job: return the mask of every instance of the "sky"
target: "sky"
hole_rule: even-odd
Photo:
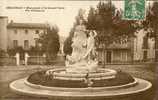
[[[93,1],[64,1],[42,0],[32,0],[34,1],[26,0],[3,0],[5,1],[0,1],[0,15],[7,16],[8,16],[9,21],[12,20],[15,22],[24,23],[48,23],[53,25],[54,24],[58,26],[59,30],[59,35],[64,36],[68,36],[70,30],[73,26],[73,24],[75,21],[75,16],[77,16],[78,10],[81,8],[86,10],[86,15],[88,12],[90,7],[96,7],[96,6],[99,2],[99,0]],[[119,9],[123,9],[124,5],[123,1],[113,1],[114,5]],[[34,9],[34,10],[38,9],[38,11],[34,11],[30,11],[30,8]],[[27,7],[29,10],[26,10]],[[39,8],[40,6],[40,9]],[[39,11],[40,10],[40,13]]]

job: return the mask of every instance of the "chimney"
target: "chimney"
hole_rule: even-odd
[[[14,23],[12,19],[10,22],[11,24]]]

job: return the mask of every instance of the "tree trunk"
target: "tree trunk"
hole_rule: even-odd
[[[103,51],[104,49],[103,53],[104,51],[104,69],[105,67],[106,60],[105,49],[105,43],[104,41],[104,46]]]
[[[155,62],[158,62],[158,43],[157,45],[158,41],[158,34],[156,30],[156,32],[155,35],[156,33],[155,38]]]

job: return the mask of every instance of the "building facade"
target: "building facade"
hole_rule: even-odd
[[[47,23],[17,23],[13,21],[8,22],[8,17],[4,16],[0,16],[0,49],[5,51],[13,49],[19,47],[23,49],[25,52],[25,50],[29,50],[33,47],[37,46],[37,45],[39,46],[38,40],[40,36],[40,34],[45,33],[47,33],[48,26],[49,27]],[[62,50],[64,41],[65,38],[63,37],[59,37],[60,47],[58,54],[63,54]],[[22,53],[21,55],[23,55]]]
[[[134,51],[134,61],[154,61],[155,57],[155,40],[154,38],[150,38],[148,37],[146,32],[144,30],[140,30],[136,35],[136,37],[134,39],[134,49],[133,47]]]
[[[154,38],[151,38],[147,36],[147,32],[143,31],[145,30],[140,30],[137,34],[136,32],[136,37],[134,37],[128,40],[125,39],[125,42],[121,42],[113,43],[108,46],[105,49],[102,45],[104,44],[101,44],[98,48],[98,56],[99,62],[107,64],[114,63],[123,63],[140,62],[154,62],[155,60],[155,42]]]
[[[46,32],[47,26],[47,24],[35,23],[14,23],[12,20],[9,24],[8,21],[8,17],[2,16],[0,16],[0,49],[2,49],[6,51],[8,50],[6,49],[9,49],[17,47],[23,47],[21,48],[28,50],[26,49],[30,49],[31,46],[36,46],[37,44],[37,39],[38,39],[40,34]]]
[[[0,49],[2,49],[6,51],[8,46],[8,40],[7,37],[8,39],[7,29],[8,21],[8,17],[4,16],[0,16]]]
[[[130,41],[126,40],[122,42],[117,42],[117,43],[115,42],[109,45],[104,48],[101,43],[98,49],[97,48],[98,54],[98,58],[99,62],[108,64],[113,63],[124,63],[131,62],[132,60],[132,50],[131,52],[132,48],[132,44],[131,43],[133,42],[129,42]]]
[[[15,23],[11,21],[7,26],[8,42],[8,48],[12,48],[19,47],[19,46],[25,49],[26,50],[30,49],[31,46],[36,46],[37,44],[37,39],[38,39],[40,34],[45,32],[46,30],[46,26],[45,24],[33,23]]]

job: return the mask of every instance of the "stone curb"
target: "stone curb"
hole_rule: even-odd
[[[109,98],[109,97],[111,98],[116,97],[129,95],[141,93],[146,91],[152,87],[152,84],[149,82],[145,80],[137,78],[134,78],[137,80],[138,84],[134,86],[126,88],[110,89],[104,90],[104,89],[100,91],[86,91],[85,89],[85,92],[77,91],[73,92],[75,91],[68,91],[64,90],[64,87],[62,90],[58,90],[58,89],[53,91],[53,90],[46,89],[36,88],[31,87],[25,84],[24,81],[26,78],[24,79],[17,80],[13,82],[9,85],[9,86],[12,91],[19,94],[27,95],[31,96],[46,97],[73,97],[71,98],[85,97],[89,98],[96,97],[100,97]],[[91,89],[91,87],[89,88],[85,88],[87,89]]]

